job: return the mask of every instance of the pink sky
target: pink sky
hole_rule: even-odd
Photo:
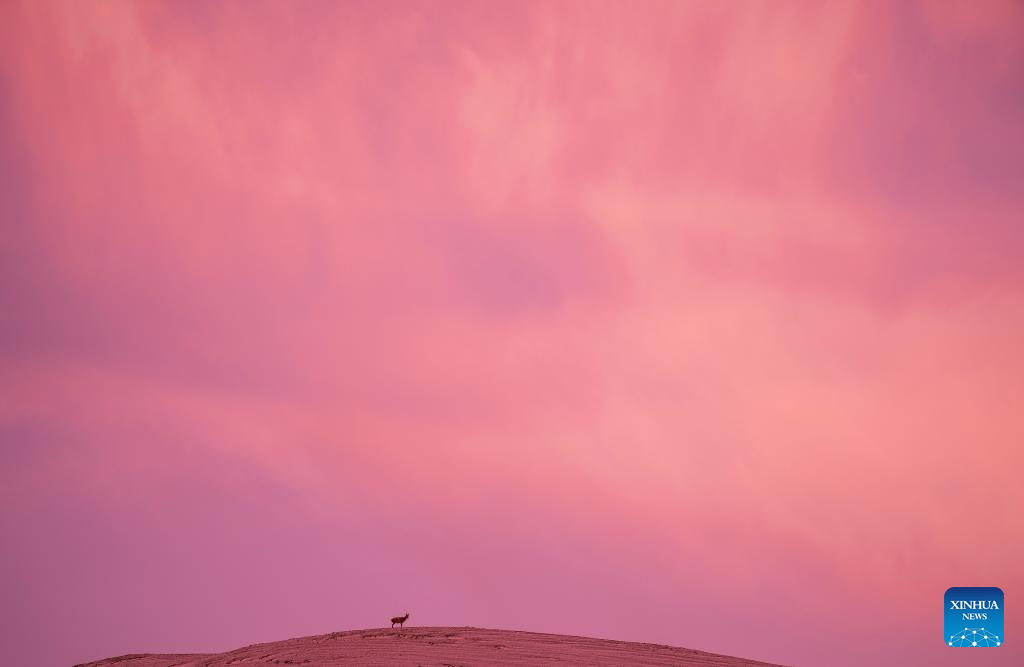
[[[1007,597],[1007,645],[971,656],[972,665],[1024,662],[1024,485],[1024,7],[1018,2],[899,3],[69,2],[0,3],[0,645],[9,664],[59,665],[136,651],[203,651],[343,629],[374,627],[407,610],[414,625],[475,625],[659,642],[799,665],[962,665],[966,656],[941,644],[942,596],[948,586],[1001,586]]]

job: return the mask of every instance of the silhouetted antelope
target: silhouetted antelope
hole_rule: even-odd
[[[404,616],[400,616],[391,618],[392,628],[397,624],[402,627],[405,621],[409,618],[410,614],[407,612]]]

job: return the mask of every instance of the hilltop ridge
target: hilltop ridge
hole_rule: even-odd
[[[583,664],[599,667],[635,664],[655,666],[683,665],[697,667],[778,667],[768,663],[664,645],[508,630],[484,629],[469,627],[411,627],[402,629],[385,628],[347,631],[253,645],[218,654],[130,654],[82,664],[75,667],[211,667],[271,664],[317,666],[324,665],[417,667],[421,666],[454,667]]]

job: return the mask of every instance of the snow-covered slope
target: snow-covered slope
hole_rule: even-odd
[[[769,665],[765,663],[669,646],[527,632],[457,627],[419,627],[402,629],[376,629],[341,632],[249,646],[221,654],[141,654],[121,656],[90,663],[83,667],[212,667],[274,664],[278,665],[415,666],[468,666],[575,665],[609,666],[634,665],[671,665],[748,667]]]

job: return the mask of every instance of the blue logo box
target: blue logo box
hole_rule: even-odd
[[[947,590],[944,597],[944,642],[951,647],[1000,647],[1004,641],[1004,595],[1001,589],[994,587],[954,587]]]

